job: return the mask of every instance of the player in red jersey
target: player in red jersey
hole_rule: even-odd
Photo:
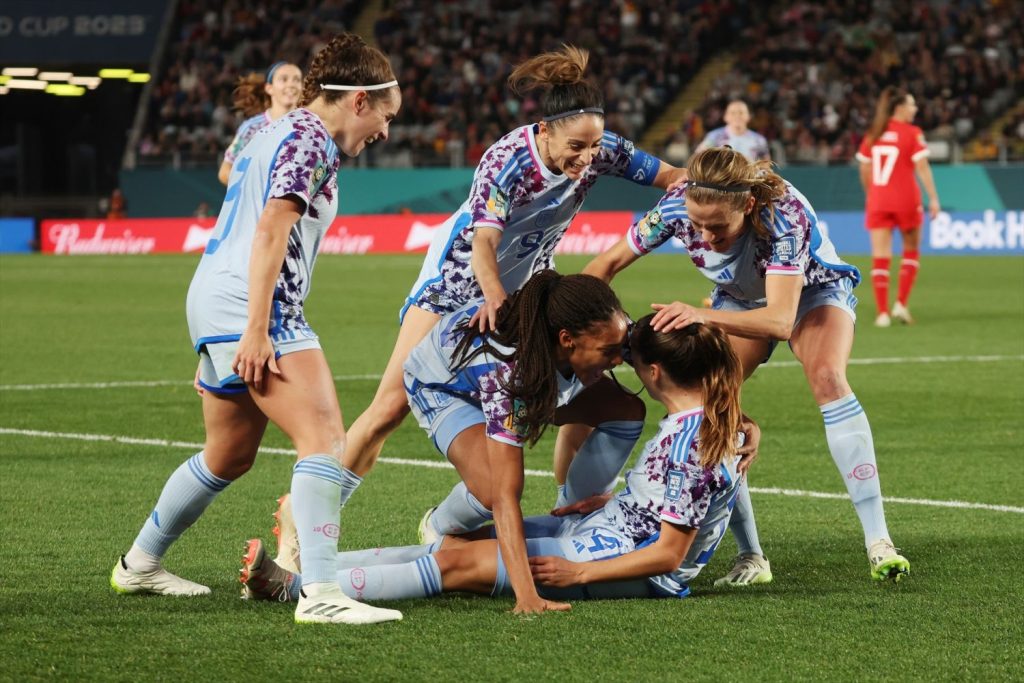
[[[871,275],[878,312],[875,325],[888,328],[892,319],[908,324],[913,322],[907,304],[919,266],[918,260],[923,218],[921,195],[914,177],[915,170],[929,198],[929,217],[934,220],[940,211],[939,200],[927,158],[928,152],[921,129],[911,124],[918,109],[914,97],[902,88],[888,86],[881,93],[872,124],[856,155],[860,165],[860,178],[866,194],[866,226],[869,231],[873,261]],[[902,232],[903,252],[899,273],[898,295],[890,316],[888,298],[893,228]]]

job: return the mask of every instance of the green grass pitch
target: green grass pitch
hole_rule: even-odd
[[[871,582],[856,517],[848,500],[768,493],[770,488],[845,493],[825,446],[821,417],[787,348],[745,385],[744,407],[764,428],[761,457],[751,476],[761,537],[776,574],[774,583],[748,590],[716,590],[711,582],[730,565],[734,545],[728,537],[687,600],[577,602],[570,613],[522,619],[510,615],[511,600],[469,596],[400,602],[404,622],[376,627],[296,627],[290,606],[239,601],[237,571],[244,540],[258,534],[269,540],[274,498],[288,488],[292,458],[268,453],[226,492],[165,559],[169,569],[213,587],[212,597],[191,599],[116,596],[106,582],[117,555],[127,549],[169,474],[204,439],[184,316],[184,298],[196,257],[32,257],[0,258],[0,510],[0,680],[515,680],[1020,680],[1024,673],[1024,513],[1024,475],[1024,258],[925,257],[912,306],[918,325],[880,330],[871,325],[874,309],[868,284],[858,289],[862,319],[848,376],[872,423],[885,497],[1007,506],[1009,510],[889,501],[889,529],[912,562],[912,574],[898,586]],[[322,257],[307,310],[333,369],[347,425],[367,406],[376,382],[355,377],[381,372],[396,334],[395,314],[419,268],[419,257]],[[343,548],[412,543],[420,514],[443,497],[457,478],[448,470],[382,463],[366,480],[343,514]],[[700,300],[709,289],[682,256],[653,256],[639,262],[614,283],[630,313],[640,316],[651,301]],[[385,446],[384,457],[440,460],[411,418]],[[527,515],[545,512],[555,497],[552,479],[528,477],[523,506]],[[551,434],[526,456],[528,468],[548,469]],[[157,441],[131,443],[70,438],[74,434],[120,436]],[[157,385],[46,387],[40,385],[151,381]],[[584,258],[559,258],[563,272],[576,272]],[[287,448],[284,437],[272,428],[264,445]],[[646,438],[661,414],[651,403]]]

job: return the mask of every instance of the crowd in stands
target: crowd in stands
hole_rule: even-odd
[[[987,138],[978,130],[1024,94],[1024,3],[1020,0],[888,1],[840,0],[758,3],[751,0],[615,0],[603,4],[578,0],[382,0],[372,37],[391,58],[403,90],[403,107],[391,130],[390,143],[369,150],[362,163],[379,166],[474,166],[489,144],[510,129],[536,118],[537,100],[512,96],[504,81],[514,65],[537,53],[571,43],[591,50],[590,73],[605,89],[608,128],[636,140],[707,59],[722,49],[738,55],[732,70],[715,82],[703,105],[687,114],[667,147],[657,151],[674,163],[683,163],[709,129],[720,125],[725,104],[737,96],[748,102],[752,116],[749,126],[772,141],[773,158],[784,163],[846,163],[851,159],[872,116],[878,93],[887,84],[901,85],[915,95],[920,109],[916,122],[931,141],[972,142],[968,152],[984,159],[1000,141],[1024,147],[1024,125],[1017,115]],[[164,159],[174,153],[209,162],[219,160],[242,118],[231,106],[231,94],[238,77],[284,59],[304,66],[333,33],[351,29],[366,0],[181,0],[162,66],[153,84],[146,125],[138,149],[139,157]]]
[[[704,132],[701,124],[717,125],[730,98],[746,99],[752,113],[750,127],[772,140],[775,160],[809,163],[849,162],[871,120],[878,95],[886,84],[900,85],[915,95],[919,110],[915,121],[929,140],[965,143],[1007,106],[1024,95],[1024,33],[1020,29],[1024,6],[1020,1],[897,2],[854,0],[829,0],[823,3],[799,2],[776,5],[767,21],[745,28],[734,68],[716,81],[703,106],[683,122],[674,144],[696,146]],[[1006,126],[1010,141],[1021,132],[1018,127]],[[984,154],[996,156],[990,148]]]

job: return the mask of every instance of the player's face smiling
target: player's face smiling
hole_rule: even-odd
[[[568,118],[553,125],[543,124],[540,135],[542,159],[550,171],[564,175],[573,180],[579,179],[599,151],[604,130],[603,117],[591,114],[586,114]]]
[[[390,124],[397,114],[401,104],[401,94],[397,88],[391,88],[389,97],[375,102],[367,97],[361,105],[357,105],[357,113],[345,135],[345,142],[339,145],[346,155],[353,157],[357,156],[369,145],[379,141],[387,140]]]
[[[727,252],[746,230],[745,221],[746,214],[742,211],[735,210],[725,204],[699,204],[689,200],[685,203],[689,219],[694,228],[699,232],[702,240],[708,244],[714,252]]]
[[[279,66],[274,72],[271,83],[267,84],[267,91],[274,103],[291,110],[298,104],[302,88],[302,72],[297,66],[289,64]]]
[[[603,377],[605,372],[623,363],[622,350],[627,332],[627,319],[619,312],[610,320],[597,323],[586,331],[574,337],[559,336],[562,343],[559,365],[566,369],[570,369],[584,386],[589,386],[597,382]]]

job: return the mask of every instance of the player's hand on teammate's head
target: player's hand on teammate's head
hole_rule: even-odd
[[[677,301],[670,304],[651,303],[651,308],[657,311],[651,321],[651,326],[656,332],[676,330],[684,328],[691,324],[704,322],[701,310],[687,304]]]

